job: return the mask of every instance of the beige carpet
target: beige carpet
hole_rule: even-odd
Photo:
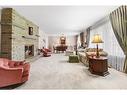
[[[81,63],[68,63],[68,57],[63,54],[54,54],[50,57],[42,57],[31,64],[31,68],[30,79],[24,84],[17,88],[15,89],[127,89],[127,74],[125,74],[121,72],[119,72],[113,69],[109,69],[110,74],[105,77],[94,75],[93,75],[89,72],[87,67],[86,67]]]

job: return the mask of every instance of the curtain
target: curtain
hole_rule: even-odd
[[[78,39],[78,35],[76,35],[75,38],[75,44],[74,48],[77,49],[77,45]]]
[[[82,31],[80,34],[80,38],[81,46],[83,46],[84,42],[84,33]]]
[[[113,31],[112,26],[109,19],[106,21],[106,22],[97,27],[93,29],[91,27],[90,34],[90,41],[89,47],[94,48],[96,48],[96,45],[92,43],[91,44],[92,40],[92,39],[94,35],[95,34],[100,34],[104,43],[100,43],[99,46],[99,48],[101,48],[106,52],[108,53],[108,65],[112,67],[113,68],[114,68],[119,71],[123,71],[123,68],[125,56],[117,40]]]
[[[81,45],[80,34],[78,36],[77,43],[77,47],[78,49]]]
[[[122,6],[120,7],[116,10],[111,13],[110,15],[110,19],[113,29],[115,35],[119,44],[123,51],[126,57],[125,58],[124,66],[123,70],[126,74],[127,72],[127,6]]]
[[[77,47],[78,35],[75,36],[75,42]]]
[[[87,46],[89,46],[90,40],[90,28],[87,28],[86,33],[87,31],[86,36],[87,34],[86,39]]]

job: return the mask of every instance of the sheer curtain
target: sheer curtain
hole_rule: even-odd
[[[118,43],[113,31],[112,28],[110,21],[107,21],[107,22],[96,28],[92,29],[91,28],[90,35],[90,43],[89,47],[93,47],[91,48],[95,47],[96,49],[96,45],[92,43],[91,43],[93,35],[96,34],[100,34],[104,42],[105,43],[99,44],[99,48],[104,48],[102,49],[108,53],[108,65],[120,71],[123,71],[123,68],[125,56],[119,44]]]
[[[85,42],[87,46],[89,46],[90,40],[90,27],[88,27],[84,33],[84,42]]]
[[[78,49],[81,45],[81,41],[80,34],[78,36],[77,43],[77,47]]]

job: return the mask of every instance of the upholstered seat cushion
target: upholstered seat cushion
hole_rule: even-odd
[[[96,55],[96,52],[86,52],[87,57],[88,56],[92,55]]]
[[[80,52],[84,52],[86,50],[82,48],[81,48],[76,51]]]
[[[107,56],[108,54],[106,52],[102,51],[98,53],[100,54],[98,55],[103,56]],[[86,52],[86,55],[90,56],[91,55],[96,55],[96,52]]]
[[[97,50],[97,48],[87,48],[83,51],[88,52],[96,52]],[[98,49],[99,52],[102,52],[104,50],[102,49]]]

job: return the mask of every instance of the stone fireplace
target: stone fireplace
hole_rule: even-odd
[[[28,20],[16,12],[14,9],[10,8],[3,8],[1,14],[2,12],[1,19],[1,52],[6,52],[6,53],[1,55],[1,57],[7,58],[13,60],[24,60],[31,57],[36,56],[38,53],[37,49],[38,51],[39,34],[38,36],[39,32],[38,31],[39,27],[32,22]]]

